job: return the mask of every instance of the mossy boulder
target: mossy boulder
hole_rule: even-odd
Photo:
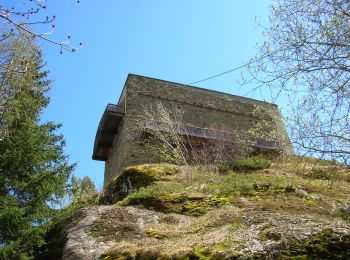
[[[141,205],[148,209],[150,209],[165,213],[174,213],[193,216],[200,216],[215,208],[217,208],[225,204],[230,203],[231,199],[230,197],[203,196],[193,196],[177,194],[164,194],[144,196],[139,196],[139,194],[135,193],[119,203],[119,205],[123,206],[132,205]]]
[[[135,191],[142,187],[145,187],[155,182],[155,181],[164,180],[166,176],[173,175],[179,172],[179,168],[175,165],[161,164],[163,165],[155,164],[149,164],[147,165],[132,166],[125,169],[113,180],[109,184],[105,189],[105,195],[103,199],[103,203],[113,203],[124,198]]]
[[[280,259],[288,260],[295,259],[350,259],[350,234],[339,233],[335,232],[331,229],[324,229],[321,233],[315,234],[310,237],[306,239],[300,240],[293,239],[289,241],[287,250],[283,251],[281,254]]]

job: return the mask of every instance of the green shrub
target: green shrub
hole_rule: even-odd
[[[234,160],[228,163],[219,165],[218,169],[220,173],[226,173],[231,170],[236,171],[244,172],[247,171],[254,171],[268,168],[271,166],[271,162],[269,160],[264,158],[260,156],[251,156],[253,157],[249,157],[241,159]]]
[[[227,164],[219,164],[217,167],[217,168],[219,172],[219,173],[224,174],[228,173],[231,169],[229,165]]]
[[[312,179],[316,179],[327,180],[331,179],[332,175],[330,171],[328,169],[316,167],[317,168],[313,168],[310,172],[305,175],[306,178]]]
[[[268,160],[262,157],[258,156],[252,156],[254,157],[250,157],[238,160],[233,161],[230,165],[230,166],[233,170],[240,171],[252,171],[264,169],[268,168],[271,166],[271,162]]]
[[[340,213],[341,218],[344,218],[342,219],[350,221],[350,205],[347,205],[349,206],[340,209],[340,211],[341,215]]]

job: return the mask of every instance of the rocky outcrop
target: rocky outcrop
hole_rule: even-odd
[[[174,166],[138,166],[134,169],[130,168],[120,175],[120,180],[115,180],[109,191],[127,184],[133,187],[131,192],[120,197],[116,197],[111,201],[118,200],[114,205],[95,205],[81,209],[68,221],[63,232],[63,259],[297,259],[350,259],[350,226],[348,210],[350,189],[350,183],[341,181],[330,189],[328,180],[313,180],[305,179],[291,170],[281,175],[280,165],[273,164],[272,169],[246,173],[230,172],[224,175],[212,172],[203,172],[194,168],[178,169]],[[137,184],[137,176],[142,176],[141,182]]]
[[[92,206],[92,207],[84,209],[77,213],[81,217],[77,224],[69,228],[66,232],[66,243],[63,250],[63,255],[62,259],[70,260],[81,259],[98,259],[101,254],[112,246],[117,242],[115,241],[99,241],[94,237],[90,233],[90,231],[96,221],[100,220],[102,215],[111,210],[114,206]]]
[[[93,206],[80,212],[84,215],[75,226],[67,230],[67,240],[63,252],[63,259],[97,259],[101,258],[112,259],[151,259],[175,259],[175,257],[198,256],[205,254],[224,258],[249,256],[264,259],[277,259],[284,254],[288,255],[291,250],[305,252],[303,246],[308,240],[312,241],[313,237],[318,236],[318,244],[314,244],[315,248],[322,246],[325,252],[339,243],[343,242],[345,246],[350,246],[350,226],[342,220],[323,220],[315,215],[264,212],[254,207],[243,208],[227,205],[200,218],[175,214],[166,214],[138,207],[123,207],[115,205],[111,206]],[[331,237],[333,245],[329,246],[326,236],[322,242],[321,239],[325,231]],[[312,253],[312,249],[308,244],[308,248]]]

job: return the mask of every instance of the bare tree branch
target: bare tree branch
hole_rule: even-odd
[[[48,9],[47,0],[23,0],[21,5],[14,7],[7,7],[6,8],[4,4],[0,4],[0,19],[7,28],[0,37],[0,41],[4,40],[10,36],[15,36],[14,35],[26,37],[33,39],[40,39],[51,44],[59,46],[60,53],[63,53],[63,51],[74,52],[82,48],[82,43],[80,43],[75,47],[70,44],[71,37],[69,35],[66,40],[62,41],[58,41],[54,40],[48,36],[52,34],[56,28],[54,23],[56,19],[55,15],[49,16],[42,18],[42,12]],[[46,32],[42,33],[33,30],[30,26],[34,26],[35,25],[42,25],[46,27]]]
[[[349,162],[350,138],[349,112],[350,108],[350,89],[349,85],[350,79],[350,2],[346,0],[276,0],[271,8],[269,27],[262,27],[267,40],[259,47],[257,56],[253,59],[255,62],[248,66],[243,74],[243,85],[254,83],[252,93],[260,89],[263,94],[267,90],[273,94],[273,99],[283,96],[290,98],[290,113],[288,123],[295,146],[300,151],[308,151],[312,154],[325,158],[336,158],[344,163]]]

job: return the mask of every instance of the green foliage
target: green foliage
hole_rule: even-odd
[[[50,82],[47,78],[48,71],[42,71],[43,63],[40,52],[30,53],[21,53],[25,47],[20,40],[16,40],[11,54],[14,58],[9,61],[20,63],[16,58],[26,55],[25,71],[1,74],[1,88],[6,88],[10,94],[6,96],[6,107],[0,112],[1,126],[4,134],[0,140],[0,245],[0,258],[23,258],[31,256],[35,247],[44,243],[43,237],[47,228],[47,222],[56,214],[55,207],[65,196],[68,188],[67,182],[75,166],[69,164],[63,150],[65,143],[62,135],[57,135],[56,132],[60,126],[52,122],[40,123],[40,115],[43,109],[48,105],[49,99],[46,95]]]
[[[323,168],[319,167],[315,167],[317,168],[314,168],[308,173],[303,176],[306,178],[314,179],[329,180],[331,178],[331,174],[328,169]]]
[[[253,108],[252,114],[256,119],[256,125],[248,130],[245,134],[248,134],[250,140],[255,140],[260,139],[268,141],[275,141],[279,142],[283,141],[278,138],[278,133],[277,128],[274,122],[268,112],[268,110],[260,106],[254,105],[254,110]],[[251,143],[249,144],[254,145],[254,142],[250,141]]]
[[[173,147],[171,147],[168,145],[152,141],[147,143],[146,143],[144,147],[144,151],[152,160],[153,161],[160,163],[166,163],[178,165],[182,164],[181,154],[179,148]]]
[[[315,164],[311,168],[305,168],[298,171],[297,173],[300,177],[311,180],[327,180],[330,188],[332,188],[336,183],[341,181],[348,182],[350,181],[350,174],[349,170],[345,165],[340,163],[335,160],[327,160],[322,161],[315,161]]]
[[[85,197],[88,197],[97,192],[94,184],[92,180],[87,176],[85,176],[81,179],[73,176],[71,180],[72,186],[73,200],[78,200]]]
[[[219,164],[217,167],[217,168],[219,172],[219,173],[224,174],[228,173],[231,169],[229,165],[226,163],[221,163],[223,164]]]
[[[269,160],[264,158],[260,156],[254,156],[246,158],[234,160],[228,163],[219,165],[218,169],[220,173],[226,173],[231,170],[234,171],[243,171],[241,172],[249,171],[253,171],[265,169],[270,167],[271,166],[271,162]]]
[[[348,221],[350,221],[350,205],[348,206],[340,209],[340,217],[345,220]]]

